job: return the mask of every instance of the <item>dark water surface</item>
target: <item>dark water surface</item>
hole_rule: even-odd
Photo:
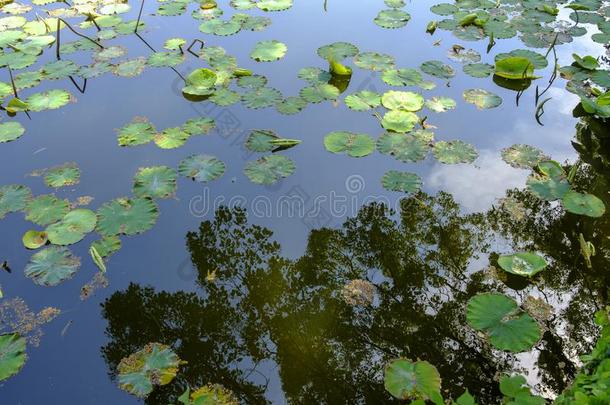
[[[21,214],[10,214],[0,222],[0,260],[7,260],[13,273],[0,272],[4,301],[20,296],[34,313],[49,305],[61,309],[61,316],[43,326],[39,346],[28,345],[28,361],[21,372],[0,385],[1,404],[129,404],[141,401],[118,388],[114,375],[118,361],[153,341],[171,345],[186,363],[171,384],[155,389],[146,403],[172,404],[185,388],[216,382],[232,390],[243,403],[380,403],[393,401],[383,387],[383,365],[398,356],[424,359],[438,367],[447,396],[457,397],[466,387],[484,403],[495,403],[500,397],[496,382],[503,372],[521,371],[538,393],[552,399],[574,377],[579,355],[588,351],[596,335],[591,314],[605,297],[609,248],[607,215],[595,221],[563,212],[553,203],[543,203],[522,190],[510,192],[524,218],[497,202],[511,189],[523,189],[529,171],[512,168],[501,160],[500,150],[518,142],[536,146],[557,161],[575,162],[579,157],[571,144],[579,121],[571,116],[576,97],[565,91],[562,79],[551,88],[542,127],[536,123],[533,90],[524,93],[517,108],[514,92],[497,87],[491,80],[466,77],[457,63],[451,62],[459,74],[449,83],[432,77],[438,87],[423,94],[448,96],[458,101],[456,110],[428,116],[437,140],[460,139],[475,145],[480,155],[474,164],[443,165],[432,158],[410,165],[378,153],[359,159],[327,153],[322,142],[326,133],[340,129],[378,136],[383,132],[374,116],[349,110],[343,103],[312,104],[295,116],[280,115],[275,109],[249,110],[239,104],[221,108],[209,102],[191,103],[181,95],[182,80],[169,68],[148,68],[137,78],[121,78],[108,74],[89,81],[85,94],[79,94],[68,81],[44,82],[35,91],[66,87],[78,100],[61,109],[17,116],[27,132],[20,140],[0,145],[0,184],[26,184],[35,195],[52,193],[32,171],[73,161],[82,169],[80,184],[57,190],[56,195],[72,200],[80,196],[92,196],[91,210],[112,199],[131,194],[133,176],[140,166],[176,165],[190,153],[212,154],[225,162],[228,170],[220,179],[205,185],[179,177],[176,198],[158,201],[160,216],[153,229],[140,235],[122,238],[123,247],[107,261],[109,286],[82,301],[79,292],[98,270],[88,255],[89,244],[99,237],[91,234],[70,249],[83,260],[76,277],[51,289],[36,285],[22,273],[32,253],[22,246],[21,235],[32,227]],[[287,96],[296,94],[306,83],[296,77],[300,67],[328,68],[315,49],[333,41],[350,41],[362,50],[393,54],[399,67],[418,67],[424,60],[446,60],[446,51],[456,42],[478,50],[489,64],[495,54],[523,46],[516,39],[499,41],[491,55],[485,55],[486,41],[463,43],[446,31],[424,36],[433,1],[417,1],[406,5],[412,21],[400,30],[383,30],[371,21],[384,3],[331,0],[325,13],[322,1],[296,1],[291,9],[276,14],[249,9],[248,14],[271,16],[273,23],[266,30],[222,37],[201,34],[189,13],[176,17],[151,16],[159,4],[148,0],[144,6],[145,39],[157,50],[168,37],[203,38],[207,45],[221,46],[237,58],[239,66],[267,76],[271,85]],[[475,293],[494,289],[524,300],[528,295],[545,298],[555,309],[541,342],[530,352],[512,356],[492,349],[465,324],[464,306]],[[245,163],[258,157],[242,147],[246,136],[254,128],[272,129],[284,137],[302,139],[304,143],[283,153],[296,161],[296,173],[272,186],[253,185],[242,173]],[[152,143],[125,149],[117,146],[116,131],[136,116],[146,117],[159,128],[179,126],[188,119],[206,115],[217,120],[217,128],[208,135],[190,138],[183,147],[165,151]],[[535,286],[497,274],[489,267],[498,255],[519,249],[538,250],[551,263]],[[404,195],[383,190],[379,179],[389,169],[417,172],[423,180],[423,192],[401,201]],[[350,280],[367,278],[380,286],[372,307],[352,307],[341,297],[341,289]],[[285,58],[273,63],[256,63],[248,56],[256,41],[276,38],[289,46]],[[499,108],[481,111],[463,101],[462,91],[469,88],[486,88],[505,100]],[[606,174],[587,167],[580,170],[575,183],[608,202]],[[376,73],[356,68],[346,95],[363,89],[389,90]],[[558,48],[561,66],[571,63],[571,52],[599,54],[599,48],[584,36]],[[128,48],[128,57],[147,56],[151,51],[133,35],[108,41]],[[598,251],[589,270],[579,253],[578,233],[594,243]],[[303,197],[305,214],[290,211],[282,201],[293,194]],[[185,75],[204,63],[190,56],[177,70]],[[86,64],[88,56],[75,54],[64,57]],[[243,211],[217,207],[228,203],[242,205]],[[222,0],[225,18],[235,12]],[[136,19],[139,4],[133,4],[129,16]],[[394,211],[372,203],[385,200]],[[205,279],[212,272],[216,281]]]

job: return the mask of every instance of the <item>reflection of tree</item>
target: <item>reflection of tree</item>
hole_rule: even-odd
[[[435,365],[443,378],[443,395],[455,398],[466,388],[484,403],[496,403],[500,396],[497,382],[499,374],[520,368],[514,356],[494,350],[466,324],[464,309],[469,298],[480,292],[493,290],[512,295],[523,301],[530,295],[561,308],[553,316],[541,319],[546,331],[536,349],[541,392],[560,392],[575,373],[574,355],[588,351],[596,330],[591,319],[595,308],[606,302],[610,251],[606,216],[596,220],[565,213],[554,204],[542,203],[527,191],[513,190],[507,193],[512,205],[505,203],[485,214],[463,214],[450,195],[441,192],[435,197],[422,193],[403,200],[397,214],[376,203],[365,207],[339,229],[318,229],[311,232],[304,255],[293,261],[283,258],[270,230],[249,224],[244,210],[219,208],[213,221],[206,221],[187,235],[187,245],[198,274],[199,294],[157,292],[134,285],[113,295],[103,306],[111,342],[102,349],[112,371],[123,357],[154,341],[173,345],[180,357],[188,362],[174,383],[154,391],[150,403],[169,403],[185,388],[216,382],[234,391],[244,403],[264,402],[265,385],[254,383],[255,365],[266,359],[276,363],[284,394],[291,403],[383,403],[393,401],[382,385],[383,367],[389,359],[401,356],[424,359]],[[485,259],[491,246],[503,245],[501,252],[526,249],[540,251],[548,257],[551,265],[530,283],[512,278],[501,272],[482,270],[478,258]],[[608,207],[607,180],[587,165],[580,165],[572,182],[575,189],[586,190],[604,198]],[[376,295],[371,305],[351,306],[341,293],[345,285],[356,278],[375,284]],[[592,269],[587,269],[578,244],[580,234],[599,251],[592,259]],[[516,206],[526,215],[516,215]],[[492,265],[497,254],[490,254]]]

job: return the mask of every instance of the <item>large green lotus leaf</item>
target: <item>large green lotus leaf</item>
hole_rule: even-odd
[[[60,220],[69,212],[70,207],[69,202],[65,199],[59,199],[53,195],[41,195],[29,201],[26,207],[26,219],[38,225],[45,226]]]
[[[423,72],[433,76],[445,79],[450,79],[455,76],[455,70],[451,66],[447,65],[440,61],[432,60],[422,63],[420,68]]]
[[[278,147],[272,142],[280,138],[273,131],[269,130],[264,130],[256,129],[252,130],[246,141],[245,145],[247,149],[256,152],[269,152]]]
[[[26,350],[26,338],[20,337],[18,333],[11,333],[0,335],[0,381],[5,380],[19,372],[24,365],[27,359]]]
[[[381,10],[375,18],[374,21],[377,25],[383,28],[393,29],[398,28],[404,27],[408,22],[411,18],[410,14],[404,11],[396,9],[391,9],[387,10]]]
[[[183,93],[194,95],[207,95],[211,94],[211,90],[215,84],[217,80],[217,74],[213,71],[209,69],[205,68],[199,68],[190,73],[186,78],[186,86],[182,90]]]
[[[118,130],[118,142],[119,146],[132,146],[145,144],[153,140],[157,132],[154,126],[147,121],[140,120],[138,121],[135,120]]]
[[[43,78],[42,72],[39,70],[37,71],[29,71],[23,72],[14,76],[15,87],[16,86],[18,90],[21,90],[34,87],[40,84],[40,83]],[[12,87],[11,89],[11,95],[12,93]]]
[[[270,25],[271,25],[272,21],[270,18],[259,16],[249,16],[242,24],[242,29],[246,30],[257,31],[261,31]]]
[[[365,134],[357,134],[345,131],[335,131],[326,135],[324,139],[324,146],[329,152],[336,153],[346,153],[352,157],[362,157],[371,154],[375,148],[375,142],[371,137]]]
[[[163,16],[175,16],[183,14],[186,10],[186,5],[189,4],[182,1],[167,1],[169,2],[162,3],[157,10],[156,14]]]
[[[483,89],[468,89],[463,92],[463,97],[466,102],[473,104],[479,109],[488,109],[498,107],[502,102],[501,98],[495,94]]]
[[[134,77],[140,75],[144,70],[146,66],[147,59],[143,57],[137,57],[139,58],[130,59],[122,62],[118,64],[113,67],[113,73],[118,76],[123,77]]]
[[[391,110],[399,110],[415,112],[421,110],[424,104],[424,99],[422,95],[417,93],[406,91],[392,91],[392,90],[383,94],[381,101],[383,106]]]
[[[498,258],[498,265],[504,270],[510,273],[527,277],[531,277],[544,269],[548,265],[544,258],[534,253],[528,252],[520,252],[509,255],[503,255]]]
[[[253,89],[265,87],[268,81],[265,76],[257,75],[250,76],[246,76],[240,77],[237,81],[237,86],[248,89]]]
[[[387,190],[393,191],[410,192],[412,193],[420,190],[422,183],[421,178],[417,174],[413,173],[390,170],[383,175],[381,182],[383,187]]]
[[[441,3],[433,6],[430,9],[433,13],[438,15],[445,16],[453,15],[455,13],[459,10],[458,7],[453,4],[445,3]]]
[[[495,61],[495,75],[504,78],[512,80],[518,80],[533,79],[537,78],[534,74],[534,65],[527,57],[511,56],[501,59]]]
[[[103,237],[101,239],[94,241],[90,246],[95,249],[100,257],[103,258],[107,257],[111,255],[120,249],[122,244],[120,238],[115,235],[111,236]]]
[[[610,88],[610,71],[606,70],[596,70],[590,74],[590,79],[596,84],[602,87],[609,88]]]
[[[286,98],[281,102],[276,104],[276,108],[278,112],[282,114],[289,115],[295,114],[299,112],[307,106],[308,102],[299,96],[292,96]]]
[[[225,171],[225,164],[215,157],[207,155],[192,155],[180,161],[178,168],[178,173],[183,176],[201,182],[206,182],[214,180],[222,176]]]
[[[37,56],[20,52],[9,52],[11,53],[0,54],[0,67],[3,67],[7,66],[14,70],[22,69],[32,65],[37,61]]]
[[[507,53],[500,53],[495,56],[495,62],[511,57],[520,57],[528,59],[532,64],[535,69],[543,69],[547,67],[548,63],[547,59],[541,54],[534,51],[529,50],[525,49],[517,49],[511,51]]]
[[[189,138],[191,136],[180,127],[173,127],[171,128],[167,128],[160,133],[155,134],[153,137],[155,144],[159,147],[163,149],[172,149],[177,148],[183,145]]]
[[[456,106],[456,101],[448,97],[440,97],[433,97],[425,102],[426,107],[432,111],[437,112],[445,112],[454,109]]]
[[[237,103],[241,100],[241,94],[232,90],[225,88],[219,88],[210,96],[209,100],[215,104],[221,106],[228,106]]]
[[[15,121],[0,123],[0,143],[10,142],[17,139],[23,135],[25,131],[23,127],[20,123]]]
[[[505,395],[504,402],[510,405],[545,405],[547,402],[543,397],[532,395],[530,389],[527,385],[525,377],[521,375],[515,375],[513,376],[503,376],[500,380],[499,388],[501,393]]]
[[[50,246],[42,250],[33,254],[25,269],[25,273],[26,277],[31,278],[36,284],[46,286],[54,286],[74,276],[80,266],[80,259],[72,254],[68,248],[61,246]]]
[[[218,18],[214,18],[203,22],[199,27],[200,31],[207,34],[211,34],[221,36],[226,36],[233,35],[240,31],[242,27],[242,23],[234,19],[228,20],[222,20]]]
[[[310,103],[319,103],[325,100],[336,100],[340,93],[339,89],[330,84],[321,83],[306,87],[300,90],[300,97]]]
[[[117,376],[120,388],[140,398],[144,398],[151,393],[155,385],[161,386],[169,384],[175,377],[182,362],[172,349],[168,346],[157,343],[149,343],[142,349],[121,360],[117,368],[118,375]]]
[[[133,235],[141,233],[150,229],[156,222],[159,213],[158,208],[152,199],[148,198],[136,198],[132,199],[124,198],[118,198],[102,205],[97,212],[98,217],[97,230],[101,235],[106,237],[120,234]]]
[[[496,19],[489,19],[484,26],[484,32],[486,36],[495,38],[500,39],[508,39],[513,37],[517,34],[517,30],[508,21],[504,21]]]
[[[273,106],[282,101],[282,95],[280,91],[276,89],[268,87],[260,87],[247,92],[242,95],[242,101],[244,105],[248,108],[255,109],[265,108]]]
[[[502,158],[505,162],[513,167],[517,168],[528,169],[526,168],[532,169],[537,166],[541,161],[549,159],[541,150],[532,146],[523,144],[516,144],[501,150]]]
[[[21,211],[25,209],[32,196],[31,190],[27,187],[22,185],[6,185],[0,187],[0,219],[4,218],[6,214]]]
[[[415,69],[409,68],[403,68],[399,69],[391,69],[383,71],[382,76],[382,80],[389,85],[394,86],[420,86],[423,80],[421,73]]]
[[[250,57],[255,60],[261,62],[268,62],[275,61],[280,59],[286,54],[287,50],[287,46],[283,43],[276,40],[270,40],[266,41],[261,41],[256,44],[254,50],[250,53]]]
[[[493,293],[483,293],[475,296],[469,300],[467,308],[467,322],[475,329],[485,332],[488,336],[492,345],[499,349],[514,352],[522,352],[531,349],[541,337],[541,330],[535,320],[528,314],[520,310],[514,300],[501,294]]]
[[[26,99],[29,109],[36,112],[51,109],[57,109],[66,105],[73,99],[70,93],[64,90],[55,89],[45,92],[33,94]]]
[[[385,366],[384,375],[384,387],[393,397],[403,400],[431,400],[436,403],[443,402],[440,394],[441,380],[440,376],[436,368],[426,361],[412,361],[402,358],[390,362]]]
[[[418,116],[412,112],[399,110],[391,110],[384,114],[381,124],[386,130],[391,131],[402,133],[411,131],[419,120]]]
[[[468,163],[474,162],[478,156],[478,153],[473,146],[460,140],[453,140],[451,141],[439,141],[434,144],[433,153],[435,157],[439,162],[447,164]]]
[[[553,201],[562,198],[570,189],[570,185],[563,170],[560,165],[553,161],[543,161],[538,164],[538,167],[541,173],[534,173],[528,177],[526,184],[533,194],[544,200]]]
[[[158,67],[174,67],[184,62],[185,60],[185,55],[179,52],[153,52],[149,57],[147,62],[149,66]]]
[[[261,0],[256,3],[256,6],[263,11],[283,11],[293,6],[293,0]]]
[[[313,85],[318,84],[322,84],[327,83],[333,78],[330,72],[321,69],[316,67],[306,67],[299,70],[298,74],[298,78],[304,80]]]
[[[605,206],[602,200],[591,194],[585,194],[572,191],[567,191],[562,198],[562,204],[566,211],[576,214],[597,218],[602,216],[605,212]]]
[[[47,186],[55,188],[78,184],[80,180],[80,171],[78,167],[74,164],[69,164],[64,165],[48,169],[45,170],[44,181]]]
[[[182,127],[182,129],[190,135],[199,135],[206,134],[215,127],[215,123],[214,119],[207,117],[198,117],[200,118],[188,119]]]
[[[168,198],[174,195],[176,190],[176,180],[177,176],[175,170],[166,166],[156,166],[152,167],[144,167],[139,169],[134,178],[133,193],[138,197],[164,198]]]
[[[465,49],[458,45],[454,45],[447,53],[448,58],[457,62],[462,63],[476,63],[481,60],[481,56],[476,50],[472,49]]]
[[[25,247],[29,249],[37,249],[46,244],[48,240],[48,236],[47,236],[46,232],[42,232],[34,230],[29,230],[24,234],[22,238],[22,242]]]
[[[23,31],[13,30],[8,30],[0,32],[0,48],[6,48],[10,46],[17,46],[24,38],[25,40],[26,35]]]
[[[52,62],[48,63],[42,67],[42,71],[44,75],[45,79],[52,80],[57,80],[66,78],[77,73],[79,68],[74,62],[66,60],[59,60]]]
[[[354,57],[354,64],[360,68],[363,69],[375,71],[383,71],[387,70],[394,69],[395,61],[391,55],[374,52],[364,52],[360,53]]]
[[[428,131],[416,131],[410,134],[386,133],[380,136],[377,141],[377,148],[380,153],[388,154],[403,162],[415,162],[423,160],[430,150],[430,143],[433,137],[432,133]]]
[[[163,47],[168,50],[173,51],[181,50],[182,46],[186,44],[186,40],[182,38],[170,38],[165,41]]]
[[[45,229],[50,242],[56,245],[68,245],[76,243],[83,239],[87,234],[95,229],[97,219],[96,215],[93,211],[86,209],[74,209],[66,214],[60,221],[52,224]]]
[[[464,65],[463,69],[464,73],[476,78],[484,78],[490,76],[494,71],[494,66],[486,63],[472,63]]]
[[[345,104],[351,109],[355,111],[366,111],[378,107],[381,103],[381,96],[377,93],[372,91],[364,90],[345,97]]]
[[[99,62],[86,66],[81,66],[78,73],[80,77],[87,79],[98,77],[102,75],[111,71],[113,67],[110,63],[106,62]]]
[[[349,57],[353,57],[357,55],[359,51],[357,47],[350,43],[344,42],[337,42],[319,47],[317,52],[320,57],[327,60],[339,62]]]
[[[127,53],[127,48],[120,46],[111,46],[98,50],[94,55],[94,60],[99,62],[104,61],[109,61],[113,59],[119,58],[123,56]]]
[[[268,185],[273,184],[282,178],[290,176],[294,171],[296,167],[292,160],[282,155],[269,155],[248,163],[244,169],[244,172],[249,179],[254,183]]]

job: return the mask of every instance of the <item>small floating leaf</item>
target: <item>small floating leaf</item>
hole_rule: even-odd
[[[152,124],[146,121],[135,121],[135,120],[118,131],[118,142],[119,146],[132,146],[145,144],[153,140],[156,130]]]
[[[44,180],[45,184],[50,187],[57,188],[77,184],[80,180],[80,171],[78,167],[74,164],[67,164],[65,165],[56,167],[49,169],[45,170]]]
[[[340,92],[336,87],[330,84],[315,84],[315,85],[301,89],[300,94],[301,98],[311,103],[319,103],[325,100],[335,100],[339,96]]]
[[[406,25],[411,18],[410,14],[404,11],[396,9],[391,9],[389,10],[381,10],[375,18],[374,21],[377,25],[383,28],[393,29],[400,28]]]
[[[473,104],[479,109],[488,109],[498,107],[502,103],[502,99],[498,96],[490,92],[483,89],[469,89],[464,91],[463,96],[464,100],[469,103]]]
[[[263,11],[283,11],[293,6],[293,0],[261,0],[256,3],[256,6]]]
[[[83,239],[86,234],[94,230],[97,220],[96,214],[92,211],[87,209],[74,209],[66,214],[59,222],[49,225],[46,230],[47,235],[50,242],[56,245],[68,245],[76,243]]]
[[[433,97],[425,102],[426,107],[432,111],[437,112],[445,112],[454,109],[456,106],[456,102],[452,98],[446,97]]]
[[[206,182],[214,180],[223,175],[225,171],[225,164],[215,157],[207,155],[192,155],[180,161],[178,168],[178,173],[183,176],[201,182]]]
[[[278,112],[282,114],[289,115],[295,114],[299,112],[307,106],[308,102],[299,96],[297,97],[291,96],[293,97],[288,97],[281,102],[276,104],[276,108]]]
[[[508,79],[513,80],[535,79],[534,70],[534,65],[528,58],[515,56],[511,56],[503,59],[497,60],[495,66],[495,75]]]
[[[111,236],[107,236],[93,242],[91,245],[92,248],[95,248],[100,257],[104,258],[110,256],[121,248],[121,241],[119,237],[115,235]]]
[[[547,59],[541,54],[530,50],[524,49],[517,49],[511,51],[507,53],[500,53],[495,56],[495,62],[509,57],[520,57],[528,59],[532,64],[535,69],[543,69],[547,67],[548,63]]]
[[[423,63],[420,68],[423,72],[433,76],[445,79],[450,79],[455,76],[455,70],[451,66],[447,65],[440,61],[433,60],[429,61]]]
[[[287,46],[283,43],[276,40],[271,40],[267,41],[261,41],[256,44],[254,50],[251,52],[250,57],[255,60],[261,62],[268,62],[275,61],[280,59],[286,54],[287,50]]]
[[[354,64],[360,68],[363,69],[375,71],[383,71],[393,69],[395,64],[394,58],[390,55],[373,52],[364,52],[360,53],[354,57]]]
[[[524,144],[515,144],[508,148],[502,149],[501,154],[504,161],[513,167],[523,169],[536,167],[541,161],[549,159],[540,149]]]
[[[339,62],[349,57],[353,57],[357,55],[359,51],[357,47],[350,43],[344,42],[335,42],[318,48],[317,52],[320,57],[327,60]]]
[[[248,108],[255,109],[265,108],[273,106],[282,101],[282,96],[281,92],[276,89],[268,87],[261,87],[252,90],[242,95],[242,101],[244,105]]]
[[[455,140],[451,141],[442,141],[436,142],[433,149],[433,153],[435,157],[439,162],[447,164],[468,163],[474,162],[478,156],[478,153],[473,146],[460,140]]]
[[[30,260],[25,269],[25,273],[26,277],[31,278],[36,284],[46,286],[54,286],[74,276],[80,266],[80,259],[72,254],[66,247],[58,246],[50,246],[32,255]]]
[[[421,73],[415,69],[407,68],[403,68],[399,69],[393,69],[385,70],[382,74],[382,80],[386,83],[393,86],[419,86],[423,81]]]
[[[329,152],[336,153],[341,153],[345,152],[352,157],[362,157],[371,154],[375,148],[375,142],[371,137],[365,134],[357,134],[345,131],[335,131],[326,135],[324,139],[324,146]]]
[[[412,361],[401,358],[392,361],[385,366],[384,375],[384,387],[393,397],[403,400],[413,400],[420,399],[425,401],[429,399],[438,404],[443,402],[440,394],[441,380],[440,376],[436,368],[426,361]]]
[[[134,77],[140,75],[144,71],[146,64],[147,60],[143,57],[133,59],[124,61],[114,66],[113,71],[114,74],[121,77]]]
[[[503,255],[498,258],[498,263],[501,268],[510,273],[527,277],[531,277],[544,269],[547,265],[547,264],[544,258],[534,253],[528,252],[521,252],[509,255]]]
[[[175,170],[165,166],[156,166],[152,167],[146,167],[140,168],[134,178],[133,193],[138,197],[164,198],[168,198],[174,195],[176,190],[176,178],[177,176]]]
[[[24,127],[18,122],[13,121],[9,122],[0,123],[0,143],[3,143],[13,141],[17,139],[23,135],[25,131]]]
[[[163,149],[172,149],[177,148],[183,145],[188,140],[190,135],[186,132],[180,127],[173,127],[171,128],[167,128],[160,133],[155,134],[153,138],[154,141],[157,146]]]
[[[499,349],[514,352],[522,352],[531,349],[541,336],[540,327],[530,315],[520,310],[514,300],[501,294],[493,293],[483,293],[475,296],[469,300],[467,308],[467,321],[474,329],[486,332],[492,345]]]
[[[19,372],[24,365],[27,359],[26,350],[26,339],[22,337],[17,333],[6,334],[0,335],[0,381],[5,380]]]
[[[89,253],[92,259],[97,266],[100,270],[101,272],[105,273],[107,269],[102,257],[101,256],[97,250],[95,246],[91,245],[89,249]]]
[[[26,219],[38,225],[45,226],[58,221],[62,219],[69,211],[70,206],[68,201],[64,199],[59,199],[53,195],[41,195],[29,201],[26,207]]]
[[[411,134],[385,133],[378,138],[377,143],[377,148],[380,153],[391,155],[397,159],[404,162],[415,162],[423,160],[430,150],[430,143],[433,138],[432,132],[420,130],[422,131],[416,131]]]
[[[56,90],[58,89],[40,93],[35,93],[26,99],[26,103],[28,104],[29,110],[37,112],[52,109],[57,109],[64,106],[69,103],[72,97],[66,90]]]
[[[188,75],[186,79],[186,86],[182,90],[182,92],[187,94],[194,95],[209,95],[213,91],[209,90],[216,84],[217,76],[215,72],[209,69],[205,68],[201,68],[195,70]]]
[[[484,78],[490,76],[494,71],[494,66],[486,63],[473,63],[464,65],[463,69],[464,73],[476,78]]]
[[[344,101],[347,106],[351,109],[355,111],[366,111],[378,107],[381,103],[381,97],[378,93],[366,90],[365,90],[346,96]]]
[[[392,90],[383,94],[381,101],[383,106],[391,110],[399,110],[415,112],[421,110],[424,104],[424,98],[420,94],[406,91],[392,91]]]
[[[412,193],[420,190],[422,183],[421,178],[417,174],[413,173],[390,170],[384,174],[381,181],[384,188],[391,191],[411,192]]]
[[[159,214],[156,204],[149,198],[136,198],[132,199],[124,198],[118,198],[102,205],[98,210],[98,222],[96,230],[103,236],[110,236],[122,234],[129,235],[133,235],[138,234],[150,229],[155,223]]]
[[[562,204],[566,211],[576,214],[597,218],[602,216],[605,212],[605,206],[602,200],[591,194],[585,194],[574,191],[567,191],[562,198]]]
[[[265,156],[255,161],[248,163],[243,171],[246,175],[253,183],[269,185],[276,182],[281,178],[289,177],[295,171],[295,165],[293,161],[286,157],[281,155],[272,155],[268,156]]]
[[[42,232],[33,230],[29,230],[24,234],[22,238],[22,242],[25,247],[29,249],[36,249],[46,244],[48,240],[46,232]]]
[[[0,187],[0,220],[8,213],[20,211],[26,208],[26,204],[31,200],[32,196],[31,190],[27,187],[22,185],[6,185]]]
[[[381,123],[383,127],[387,130],[402,133],[411,131],[419,120],[418,116],[412,112],[399,110],[391,110],[386,113],[383,117]]]

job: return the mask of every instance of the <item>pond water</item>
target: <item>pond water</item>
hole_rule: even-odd
[[[0,185],[24,185],[36,196],[52,194],[84,205],[71,207],[97,212],[97,229],[79,232],[80,222],[55,230],[32,222],[31,201],[0,219],[0,259],[11,271],[0,271],[0,334],[18,333],[27,339],[27,360],[19,372],[0,382],[2,404],[72,403],[77,404],[174,404],[188,387],[192,390],[214,383],[226,388],[241,403],[376,403],[399,402],[384,386],[384,366],[396,358],[426,361],[438,369],[444,399],[457,398],[467,389],[482,405],[501,402],[500,379],[506,375],[523,374],[532,392],[551,401],[569,385],[598,336],[593,314],[608,304],[609,224],[601,205],[608,206],[608,127],[603,111],[572,113],[588,88],[590,98],[601,95],[606,78],[587,82],[592,74],[603,75],[607,49],[595,34],[607,35],[609,10],[601,2],[587,1],[577,28],[566,2],[462,1],[456,9],[430,11],[439,1],[398,2],[268,1],[270,7],[287,3],[288,9],[271,13],[249,1],[218,1],[217,7],[202,11],[205,2],[144,2],[137,36],[120,22],[137,20],[140,2],[85,1],[47,4],[11,3],[0,8],[9,19],[0,18],[5,109],[13,96],[10,76],[35,71],[43,80],[33,87],[16,89],[30,111],[4,115],[0,123],[19,122],[26,131],[16,140],[0,143]],[[185,44],[170,53],[182,63],[159,67],[149,65],[130,78],[108,72],[87,80],[82,93],[83,73],[64,65],[51,81],[56,45],[52,42],[28,67],[18,68],[26,35],[53,36],[56,20],[48,20],[48,29],[34,24],[37,16],[61,16],[78,32],[93,38],[102,34],[81,14],[88,9],[104,12],[96,19],[103,32],[124,30],[126,35],[100,40],[115,64],[160,52],[169,38],[184,38]],[[236,63],[213,46],[234,57],[238,67],[264,77],[284,97],[303,96],[298,114],[283,114],[273,106],[255,109],[232,93],[197,98],[181,92],[192,71],[202,68],[229,74],[228,88],[242,95],[252,76],[230,78]],[[168,166],[173,174],[184,158],[200,154],[214,156],[226,165],[221,177],[204,168],[205,183],[177,174],[176,189],[156,199],[158,219],[147,209],[135,218],[120,217],[121,199],[110,213],[108,202],[124,197],[152,204],[146,193],[166,187],[162,176],[134,191],[134,177],[141,167]],[[164,344],[184,361],[169,381],[154,372],[143,399],[119,387],[121,361],[151,343]],[[488,292],[503,294],[521,307],[498,315],[500,323],[529,314],[526,330],[516,327],[513,340],[521,340],[519,350],[506,350],[467,317],[475,297]],[[518,49],[531,49],[549,60],[547,67],[535,66],[536,80],[521,93],[497,85],[495,56]],[[120,146],[116,136],[132,121],[152,123],[159,133],[203,117],[216,123],[205,135],[188,137],[167,148],[158,134],[139,145]],[[390,85],[392,67],[368,69],[366,55],[354,62],[347,45],[334,46],[333,52],[347,55],[333,71],[349,66],[352,75],[329,75],[329,62],[317,54],[319,47],[348,41],[361,51],[392,55],[394,67],[415,69],[404,85]],[[62,244],[81,260],[78,272],[53,286],[48,273],[59,272],[57,263],[36,276],[24,272],[36,253]],[[421,103],[412,93],[382,98],[368,94],[378,107],[356,112],[344,98],[365,90],[379,95],[394,90],[452,99],[447,111],[437,112],[430,107],[384,108],[393,103]],[[82,67],[101,59],[98,47],[65,27],[61,31],[61,59]],[[548,265],[530,278],[503,271],[497,258],[517,252],[533,252]],[[52,189],[45,182],[55,166],[75,164],[81,172],[79,182]],[[264,156],[282,156],[290,159],[277,181],[257,185],[256,179],[270,174],[254,161]],[[55,109],[38,108],[33,94],[57,89],[71,93],[71,100]],[[569,192],[599,197],[579,216],[557,193],[569,182]],[[253,130],[265,130],[302,143],[271,153],[269,138],[247,141]],[[513,21],[497,27],[494,44],[488,51],[490,25],[469,19],[468,10]],[[121,248],[109,256],[89,248],[101,235],[121,234]],[[36,250],[26,249],[21,239],[27,230],[46,230],[51,243]],[[280,40],[288,51],[261,49],[275,61],[259,62],[249,56],[258,42]],[[491,92],[484,101],[501,105],[480,109],[462,97],[471,88]],[[574,55],[600,57],[593,70],[577,65],[553,76],[556,67],[571,66]],[[235,29],[228,22],[221,28],[209,23],[220,9],[225,13],[216,18],[244,27],[233,35],[216,35],[200,31]],[[383,17],[381,24],[405,25],[391,30],[374,23],[379,12],[392,7],[409,13]],[[454,68],[455,76],[436,66],[437,76],[422,73],[426,61],[439,61]],[[532,145],[531,156],[519,148],[516,162],[501,151],[516,144]],[[411,146],[389,145],[388,136],[425,140]],[[478,62],[480,54],[482,78],[464,73],[463,65]],[[387,171],[408,172],[407,183],[393,184]],[[360,138],[326,137],[335,130],[368,135]],[[465,141],[443,155],[443,141]],[[544,163],[566,173],[544,177]],[[425,33],[429,23],[451,18],[432,33]],[[558,35],[535,36],[537,23]],[[388,109],[398,111],[400,123],[389,123]],[[396,125],[412,126],[407,130],[385,131]],[[542,185],[525,186],[531,175]],[[238,13],[271,19],[247,20]],[[409,122],[412,112],[418,110],[419,122]],[[521,270],[528,271],[531,264],[520,259]],[[26,32],[11,40],[7,31]],[[259,140],[266,152],[251,150]],[[519,26],[519,36],[504,33]],[[316,104],[318,93],[328,98]]]

